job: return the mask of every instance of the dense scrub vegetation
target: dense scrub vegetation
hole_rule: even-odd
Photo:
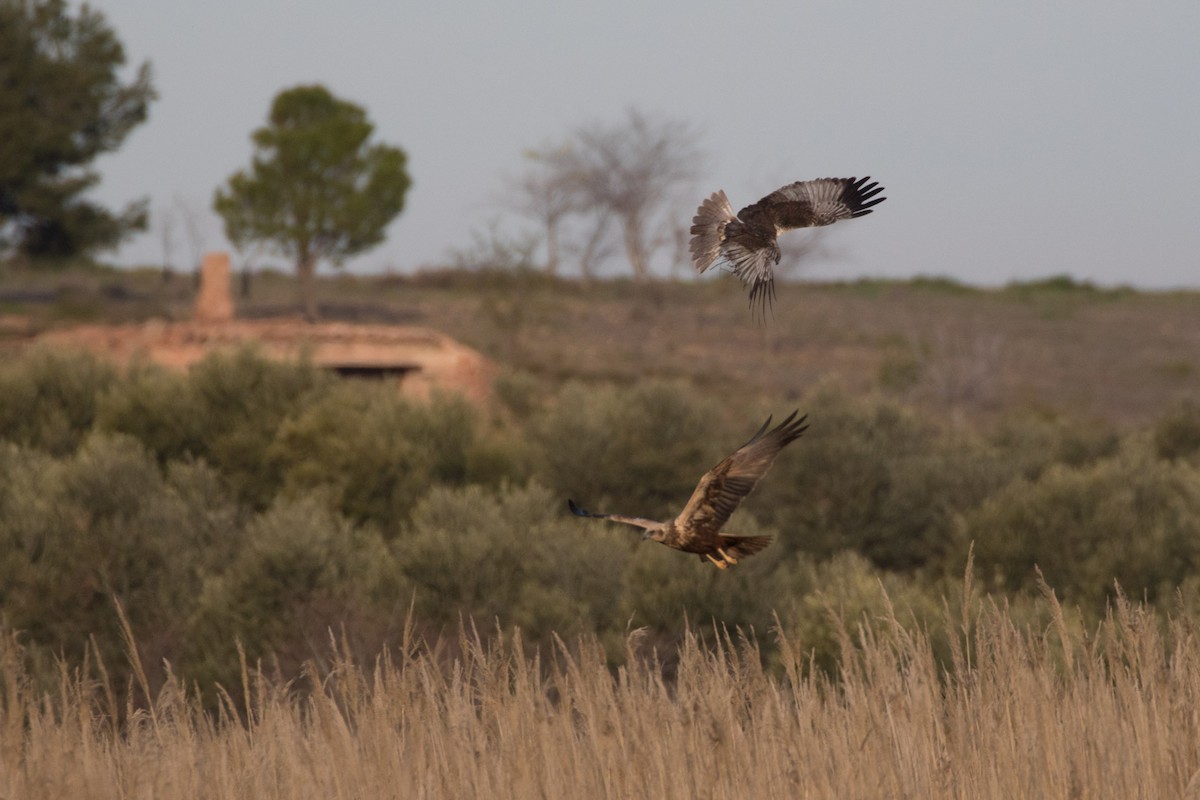
[[[667,661],[686,624],[784,632],[826,667],[840,646],[831,615],[884,614],[881,583],[903,624],[918,627],[938,621],[973,549],[979,586],[1007,596],[1012,615],[1032,620],[1038,570],[1083,621],[1100,619],[1117,589],[1167,608],[1190,604],[1200,576],[1200,407],[1181,404],[1150,426],[1119,432],[1092,422],[1029,413],[986,424],[947,421],[889,399],[818,385],[797,402],[811,420],[810,432],[786,451],[728,528],[740,533],[774,533],[778,544],[723,574],[618,527],[569,517],[566,497],[599,509],[662,517],[680,508],[702,472],[747,438],[767,415],[791,410],[754,402],[728,409],[684,381],[649,380],[634,384],[568,383],[554,391],[517,373],[501,380],[497,407],[485,413],[450,395],[415,405],[384,384],[341,379],[307,365],[271,363],[249,352],[211,357],[186,375],[145,365],[121,374],[88,358],[34,349],[0,367],[0,622],[19,637],[34,673],[49,676],[57,656],[76,664],[91,651],[110,664],[123,663],[116,602],[123,607],[155,682],[165,658],[182,680],[236,686],[242,670],[238,648],[288,677],[328,650],[330,632],[364,660],[395,643],[407,618],[426,640],[455,639],[462,623],[521,630],[527,644],[547,644],[557,636],[596,635],[614,662],[622,660],[627,631],[643,627]]]

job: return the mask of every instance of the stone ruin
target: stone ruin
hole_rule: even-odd
[[[309,359],[313,364],[352,377],[396,380],[402,394],[426,400],[434,390],[458,392],[479,405],[488,402],[496,369],[493,363],[476,351],[435,330],[422,327],[332,322],[310,322],[290,318],[255,320],[236,320],[230,288],[230,262],[226,253],[208,253],[204,258],[193,320],[178,322],[155,320],[133,325],[86,325],[47,332],[37,339],[58,346],[87,350],[123,366],[140,359],[182,371],[214,351],[233,350],[250,344],[266,357],[282,360]]]
[[[231,270],[229,255],[224,252],[211,252],[204,255],[200,276],[200,285],[194,306],[193,319],[198,322],[228,322],[234,319],[234,309],[230,285]]]

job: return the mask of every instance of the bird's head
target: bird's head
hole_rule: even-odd
[[[660,527],[658,528],[652,528],[644,530],[642,537],[643,542],[649,540],[651,541],[662,542],[666,533],[666,527]]]

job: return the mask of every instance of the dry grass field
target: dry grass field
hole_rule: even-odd
[[[278,685],[251,668],[237,691],[251,713],[206,714],[184,686],[170,680],[151,701],[119,708],[101,666],[62,667],[58,689],[46,697],[32,693],[22,675],[20,647],[8,639],[0,652],[0,798],[419,798],[462,797],[633,798],[1139,798],[1200,797],[1200,630],[1122,602],[1096,630],[1078,632],[1048,591],[1043,601],[1050,623],[1045,630],[1018,629],[1004,609],[988,600],[975,600],[963,616],[948,612],[945,624],[955,647],[952,669],[939,670],[926,637],[907,633],[892,613],[842,626],[844,655],[834,679],[809,669],[803,642],[781,641],[778,662],[766,665],[754,643],[736,635],[690,637],[668,677],[631,634],[627,664],[613,672],[596,642],[586,639],[535,655],[510,635],[488,643],[464,635],[458,656],[428,651],[409,639],[375,664],[355,664],[332,647],[333,667],[310,685]]]

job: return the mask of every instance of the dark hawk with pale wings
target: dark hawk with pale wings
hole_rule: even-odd
[[[840,220],[860,217],[872,213],[873,207],[887,198],[877,196],[884,188],[866,178],[827,178],[796,182],[783,187],[734,214],[724,191],[716,192],[699,206],[691,228],[690,252],[694,267],[702,273],[719,261],[727,264],[735,275],[750,286],[750,305],[764,312],[774,298],[773,268],[782,258],[777,241],[778,234],[791,229],[829,225]]]
[[[684,552],[697,554],[701,561],[708,561],[722,570],[744,558],[759,552],[769,545],[772,536],[740,536],[720,531],[723,525],[768,470],[783,447],[801,436],[807,428],[805,416],[796,419],[797,412],[793,412],[778,426],[768,431],[771,421],[770,417],[749,441],[706,473],[701,479],[684,509],[676,518],[664,522],[616,514],[595,513],[584,510],[568,499],[569,510],[577,516],[605,519],[643,529],[643,540],[649,539]]]

